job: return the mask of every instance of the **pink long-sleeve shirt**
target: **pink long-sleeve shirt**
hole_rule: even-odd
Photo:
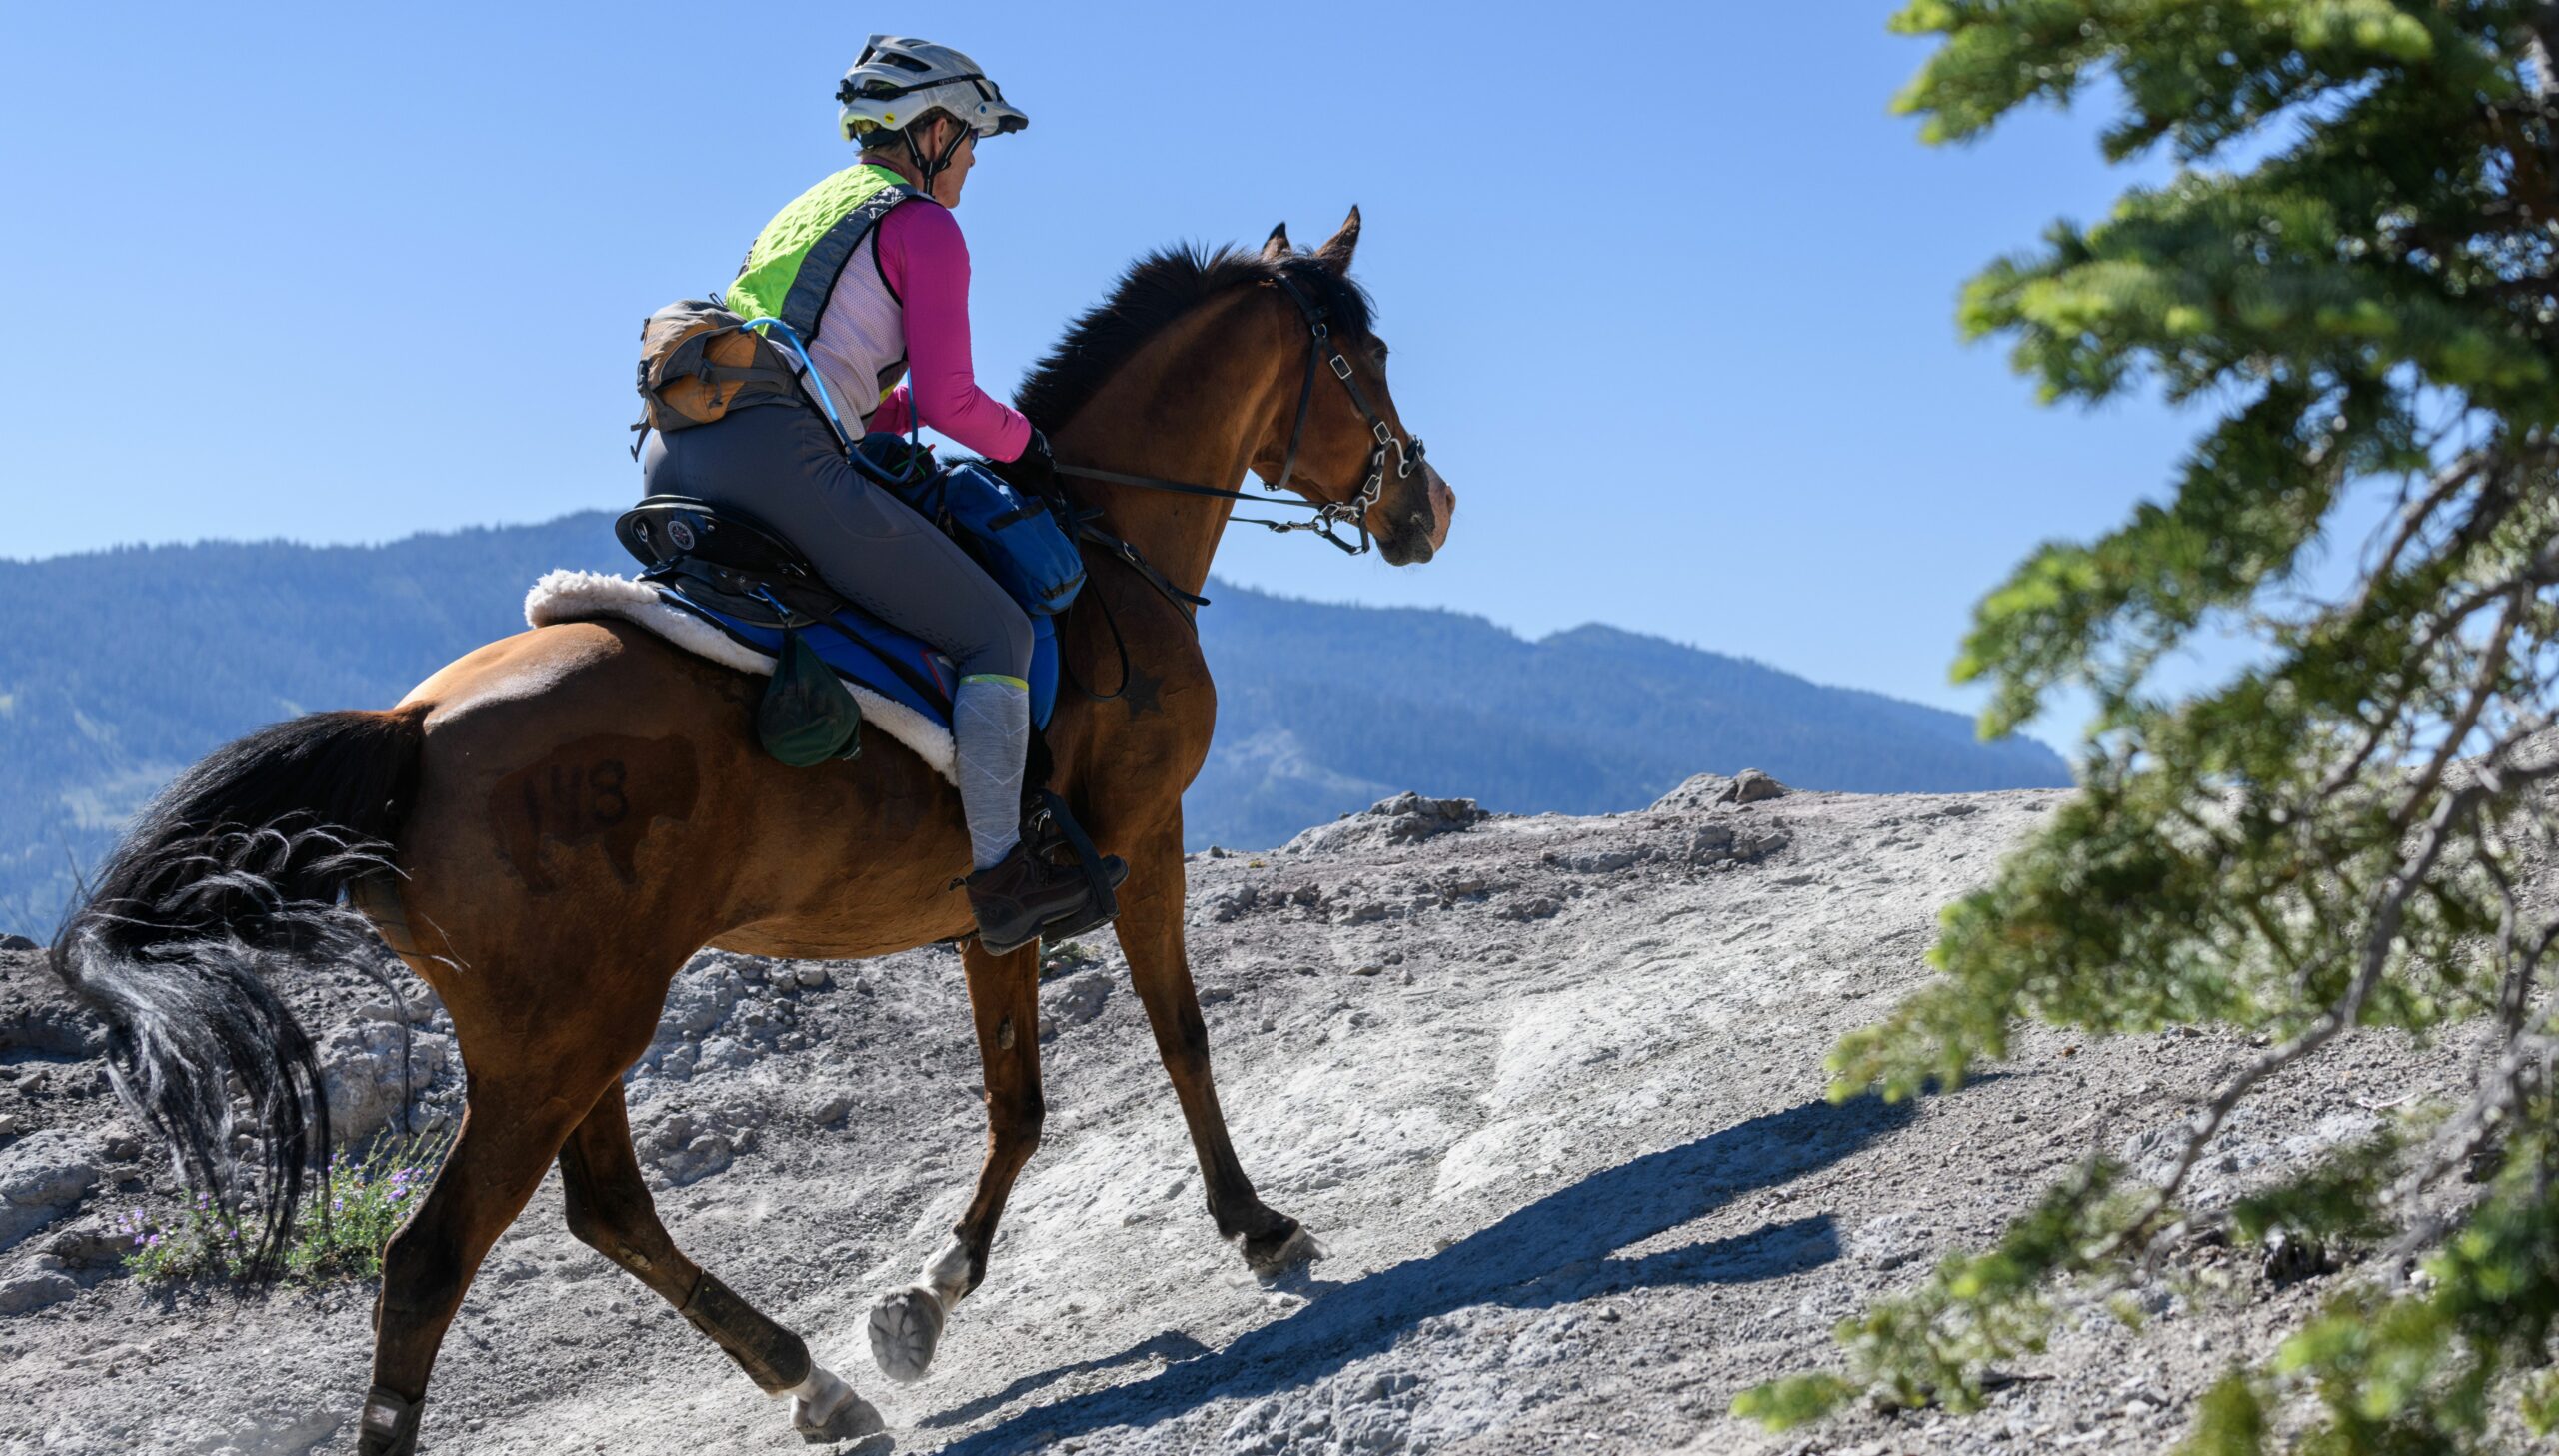
[[[971,261],[963,235],[950,210],[921,197],[894,208],[876,228],[876,267],[900,313],[909,377],[881,400],[867,423],[871,431],[905,432],[919,413],[923,424],[967,448],[995,460],[1009,461],[1020,457],[1034,429],[1027,418],[984,392],[975,381],[968,307]],[[855,277],[849,269],[834,294],[848,295]],[[821,323],[822,340],[833,319]],[[830,297],[829,314],[837,308],[837,297]]]

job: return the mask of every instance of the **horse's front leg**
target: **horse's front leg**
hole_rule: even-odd
[[[876,1361],[887,1378],[902,1382],[918,1380],[927,1372],[953,1307],[985,1278],[989,1248],[1014,1181],[1039,1144],[1045,1108],[1040,1079],[1038,1020],[1039,951],[1036,943],[1001,957],[990,955],[973,939],[964,953],[968,989],[981,1052],[989,1128],[988,1147],[973,1199],[945,1245],[926,1263],[919,1283],[885,1296],[873,1306],[868,1334]]]
[[[1270,1208],[1259,1198],[1232,1145],[1213,1080],[1207,1030],[1188,961],[1184,929],[1186,882],[1178,815],[1171,827],[1130,845],[1132,870],[1122,895],[1117,931],[1160,1052],[1181,1105],[1203,1173],[1209,1209],[1222,1235],[1239,1244],[1249,1265],[1259,1276],[1273,1276],[1318,1256],[1321,1250],[1296,1221]]]

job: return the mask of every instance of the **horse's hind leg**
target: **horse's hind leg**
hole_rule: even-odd
[[[416,1449],[418,1424],[428,1381],[442,1338],[484,1256],[529,1200],[566,1136],[594,1100],[599,1084],[570,1087],[548,1076],[525,1079],[474,1078],[459,1134],[418,1210],[385,1248],[383,1278],[377,1302],[373,1385],[362,1413],[358,1456],[407,1456]]]
[[[633,1151],[623,1088],[618,1082],[601,1097],[559,1153],[571,1233],[641,1279],[727,1352],[767,1395],[791,1395],[795,1428],[812,1440],[839,1440],[872,1434],[885,1426],[878,1412],[838,1377],[814,1364],[802,1339],[752,1308],[678,1249],[660,1220]]]
[[[990,1139],[975,1194],[949,1240],[926,1264],[920,1283],[884,1296],[874,1307],[868,1325],[874,1357],[884,1374],[896,1382],[914,1381],[926,1373],[953,1307],[985,1278],[989,1248],[1016,1177],[1038,1147],[1046,1107],[1041,1089],[1038,1038],[1038,955],[1036,945],[997,958],[972,941],[963,954],[972,1010],[981,1050]]]

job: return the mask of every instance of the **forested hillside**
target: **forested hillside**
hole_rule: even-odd
[[[1472,796],[1499,810],[1587,812],[1639,807],[1691,772],[1758,766],[1799,785],[1874,791],[1977,789],[2066,783],[2061,760],[2034,742],[1976,743],[1966,719],[1865,693],[1821,687],[1756,664],[1594,626],[1529,643],[1480,619],[1437,611],[1318,606],[1218,584],[1201,626],[1222,690],[1218,747],[1188,802],[1193,844],[1261,845],[1404,787]],[[316,548],[278,542],[130,549],[0,566],[0,929],[41,933],[52,926],[76,879],[112,845],[116,825],[175,772],[229,735],[307,710],[388,704],[438,666],[480,643],[519,629],[525,586],[552,566],[623,569],[602,512],[539,525],[422,536],[375,548]]]

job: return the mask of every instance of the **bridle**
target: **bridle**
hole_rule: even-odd
[[[1376,410],[1331,335],[1328,307],[1314,301],[1282,271],[1272,278],[1304,318],[1310,341],[1280,476],[1264,488],[1275,495],[1288,487],[1306,426],[1319,365],[1339,380],[1368,426],[1373,441],[1360,491],[1342,500],[1322,503],[1291,499],[1270,500],[1267,504],[1311,511],[1307,521],[1285,521],[1232,514],[1228,519],[1263,526],[1277,534],[1309,530],[1348,555],[1366,554],[1374,543],[1364,524],[1366,513],[1383,495],[1388,454],[1395,456],[1397,480],[1407,478],[1425,463],[1420,437],[1400,438]],[[1101,528],[1098,511],[1082,510],[1072,513],[1077,539],[1118,559],[1175,606],[1196,631],[1195,610],[1209,601],[1176,585],[1126,541]],[[1245,492],[1059,462],[1056,473],[1138,489],[1232,501],[1263,501]],[[1120,688],[1106,696],[1080,681],[1062,660],[1062,673],[1086,696],[1100,703],[1121,698],[1132,680],[1128,646],[1106,599],[1096,598],[1120,658]],[[1345,526],[1356,535],[1355,544],[1340,533]]]
[[[1368,426],[1373,442],[1365,466],[1365,479],[1358,493],[1337,501],[1271,500],[1263,504],[1313,512],[1307,521],[1279,521],[1239,515],[1229,519],[1262,526],[1278,534],[1309,530],[1348,555],[1366,554],[1373,545],[1364,517],[1384,493],[1388,454],[1394,455],[1396,479],[1405,479],[1424,464],[1424,447],[1420,437],[1401,438],[1379,413],[1357,381],[1352,366],[1333,341],[1328,321],[1329,307],[1314,301],[1283,271],[1272,279],[1304,317],[1310,335],[1305,368],[1280,476],[1264,490],[1275,495],[1287,490],[1306,425],[1319,364],[1339,380]],[[1140,489],[1241,501],[1263,500],[1245,492],[1060,463],[1057,473]],[[1122,548],[1117,554],[1148,571],[1120,542],[1096,532],[1085,537],[1099,545]],[[1345,525],[1356,534],[1355,544],[1339,533]]]

